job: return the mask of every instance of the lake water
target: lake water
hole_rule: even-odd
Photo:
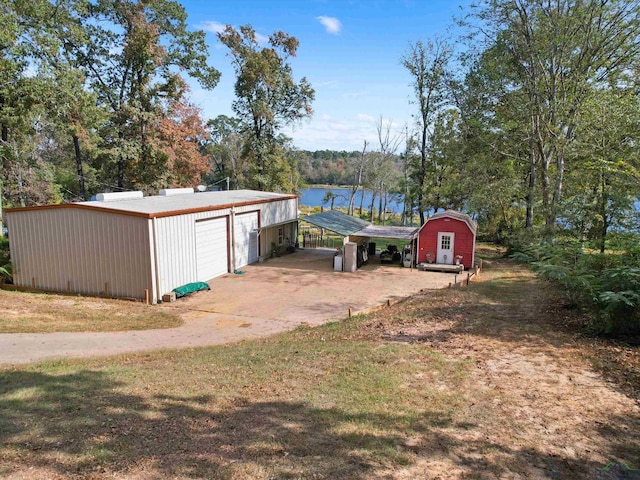
[[[300,205],[316,207],[321,205],[327,209],[330,208],[330,202],[322,203],[327,191],[330,191],[337,195],[334,204],[335,207],[348,207],[348,202],[351,189],[331,187],[333,188],[308,188],[301,191]],[[389,196],[387,203],[387,209],[401,215],[403,208],[402,199],[401,195],[394,194]],[[365,198],[364,199],[363,208],[368,209],[371,201],[371,191],[364,191]],[[362,190],[359,190],[356,194],[354,205],[357,209],[360,204],[360,199],[362,195]],[[640,202],[635,202],[636,212],[640,212]],[[377,197],[374,208],[377,210],[379,205]]]
[[[322,206],[328,209],[331,205],[331,201],[323,203],[323,199],[329,190],[337,196],[333,206],[348,208],[350,189],[346,188],[309,188],[301,191],[300,205],[316,207],[317,206]],[[387,209],[398,214],[402,213],[403,207],[401,195],[389,195],[387,202]],[[364,191],[364,199],[363,208],[368,209],[371,202],[371,191]],[[359,208],[360,202],[363,193],[361,189],[356,194],[354,203],[355,208]],[[374,208],[377,210],[379,206],[379,199],[376,197]]]

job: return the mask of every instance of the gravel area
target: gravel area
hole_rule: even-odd
[[[269,335],[304,325],[312,326],[345,318],[349,313],[356,314],[412,295],[424,290],[443,288],[455,279],[451,273],[424,272],[393,265],[383,265],[375,258],[355,273],[333,272],[333,249],[303,249],[302,250],[243,268],[242,274],[229,274],[210,281],[211,290],[197,293],[173,303],[148,307],[176,311],[184,318],[185,323],[178,328],[138,331],[92,333],[0,334],[0,364],[14,364],[27,363],[53,358],[85,357],[109,355],[136,351],[216,345]]]

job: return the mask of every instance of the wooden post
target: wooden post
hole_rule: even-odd
[[[479,275],[479,266],[477,265],[475,265],[474,269],[476,277],[477,276]]]
[[[352,309],[350,306],[348,309],[348,317],[351,318],[352,316]]]
[[[67,284],[67,292],[70,293],[71,293],[71,281],[68,281]]]
[[[482,271],[483,267],[483,259],[480,259],[480,267],[479,265],[480,272]]]
[[[145,289],[145,304],[148,305],[149,305],[149,290],[147,289]]]
[[[108,297],[108,284],[109,283],[105,282],[104,287],[104,296],[105,298]]]
[[[389,298],[387,301],[387,306],[391,306],[391,302]]]
[[[466,280],[467,287],[469,285],[470,281],[470,273],[467,273],[467,282]]]
[[[35,277],[32,277],[32,288],[35,289]]]

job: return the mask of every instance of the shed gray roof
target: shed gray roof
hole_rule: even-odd
[[[469,227],[474,234],[476,233],[477,225],[469,215],[455,210],[448,210],[436,213],[426,220],[425,225],[430,221],[440,218],[453,218],[465,222]]]
[[[152,218],[234,207],[296,198],[296,195],[283,194],[250,190],[233,190],[227,191],[189,193],[167,196],[149,196],[141,198],[105,201],[91,201],[39,207],[13,208],[12,211],[18,211],[45,208],[83,208]]]
[[[370,222],[348,215],[336,210],[331,210],[315,214],[300,218],[301,220],[337,233],[343,236],[348,236],[360,231],[371,224]]]

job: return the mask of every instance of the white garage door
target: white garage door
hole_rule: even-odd
[[[258,260],[257,232],[258,226],[258,212],[251,212],[251,213],[236,215],[234,223],[235,259],[235,268],[240,268]]]
[[[228,252],[227,229],[227,221],[226,217],[196,222],[196,249],[197,275],[199,281],[207,281],[228,272]]]

